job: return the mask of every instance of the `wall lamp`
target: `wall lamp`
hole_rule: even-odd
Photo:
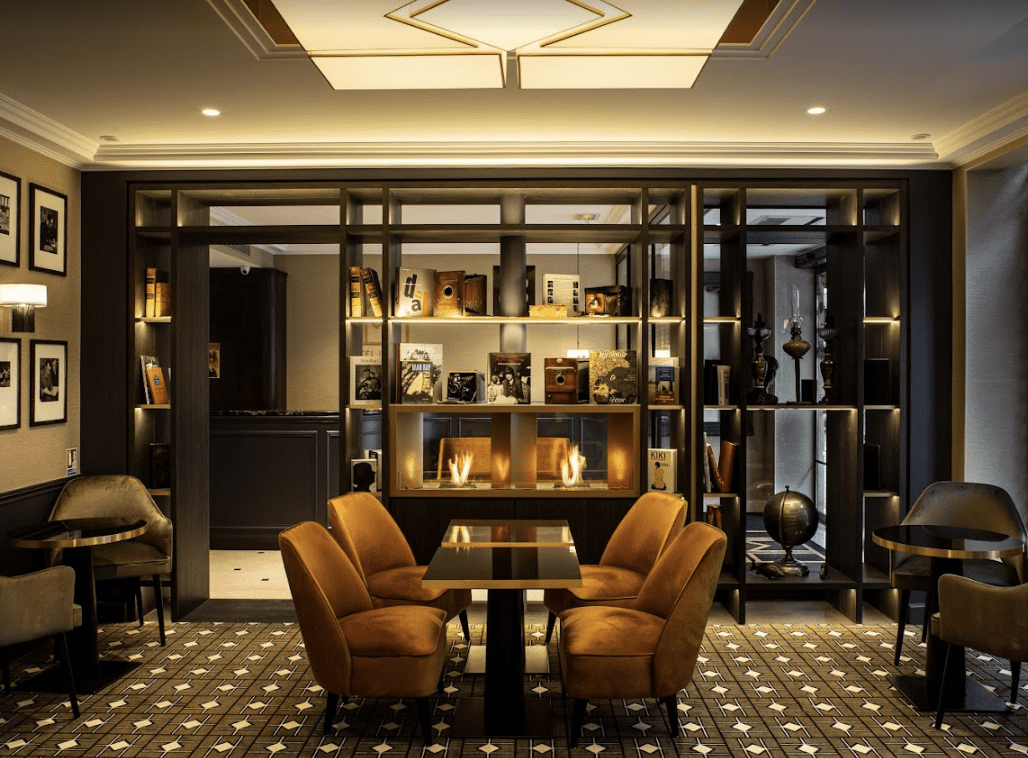
[[[47,289],[45,285],[11,283],[13,284],[0,284],[0,307],[12,307],[12,332],[35,332],[35,307],[47,307]]]

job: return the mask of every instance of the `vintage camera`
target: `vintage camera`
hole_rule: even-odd
[[[588,380],[588,362],[570,358],[548,358],[544,360],[545,390],[545,404],[575,404],[581,401],[583,395],[587,400]],[[582,381],[584,377],[584,386]]]

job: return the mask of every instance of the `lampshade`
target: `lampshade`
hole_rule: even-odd
[[[47,289],[45,285],[37,284],[9,283],[0,285],[0,306],[8,307],[17,306],[47,307]]]

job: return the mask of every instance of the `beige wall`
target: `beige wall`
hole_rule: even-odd
[[[18,267],[0,265],[0,282],[22,282],[47,285],[48,291],[48,307],[36,311],[34,333],[12,334],[10,310],[0,308],[0,337],[20,338],[21,427],[16,429],[0,431],[0,493],[63,478],[66,474],[66,449],[79,446],[80,250],[80,172],[0,137],[0,171],[21,178],[20,219],[20,263]],[[68,200],[66,277],[29,269],[29,186],[32,182],[66,195]],[[30,427],[29,369],[31,339],[61,340],[68,342],[67,392],[67,423]]]

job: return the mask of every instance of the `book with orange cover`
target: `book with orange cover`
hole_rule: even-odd
[[[146,369],[146,377],[152,403],[156,405],[165,405],[170,404],[170,397],[161,367],[155,366]]]

